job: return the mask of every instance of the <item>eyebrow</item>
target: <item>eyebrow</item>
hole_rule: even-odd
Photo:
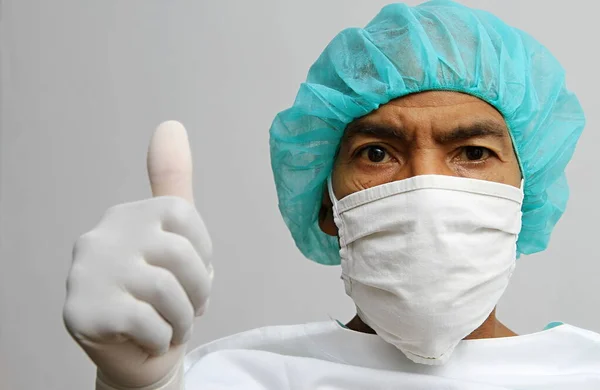
[[[508,134],[507,128],[503,125],[495,121],[489,120],[482,120],[464,126],[460,126],[455,128],[449,132],[434,136],[435,141],[442,144],[453,143],[479,137],[507,138]],[[345,140],[350,140],[359,135],[364,135],[385,138],[394,138],[404,143],[408,143],[410,140],[406,132],[400,127],[358,122],[355,122],[348,125],[344,134]]]
[[[372,136],[382,138],[396,138],[403,142],[408,143],[408,136],[402,128],[391,126],[376,124],[356,122],[352,122],[345,128],[344,137],[348,141],[360,135]]]
[[[506,138],[508,134],[507,128],[503,125],[495,121],[487,120],[480,121],[464,126],[460,126],[447,133],[437,135],[434,137],[436,141],[442,144],[455,143],[453,142],[464,141],[472,138],[483,137]]]

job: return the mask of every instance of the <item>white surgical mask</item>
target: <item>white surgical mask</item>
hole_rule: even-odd
[[[490,315],[506,288],[515,266],[516,254],[516,241],[521,228],[522,189],[488,181],[437,175],[424,175],[385,184],[357,192],[337,200],[328,180],[329,193],[333,203],[333,215],[339,234],[342,275],[347,293],[355,303],[359,317],[387,342],[393,344],[415,363],[442,364],[447,361],[458,343],[481,325]]]

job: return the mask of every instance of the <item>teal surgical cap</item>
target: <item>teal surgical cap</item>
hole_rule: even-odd
[[[281,213],[298,247],[305,256],[321,264],[334,265],[340,263],[338,240],[321,232],[318,221],[324,186],[333,166],[335,156],[345,128],[352,121],[369,113],[393,99],[417,92],[436,90],[463,92],[478,97],[495,107],[503,116],[510,131],[525,181],[522,226],[517,245],[518,254],[530,254],[544,250],[555,225],[563,213],[569,196],[564,170],[573,153],[585,123],[582,109],[576,97],[565,88],[565,71],[548,50],[529,35],[504,23],[493,15],[449,1],[437,0],[412,7],[402,4],[389,4],[364,28],[348,28],[333,39],[310,69],[306,81],[301,85],[293,106],[276,115],[270,130],[271,160]]]

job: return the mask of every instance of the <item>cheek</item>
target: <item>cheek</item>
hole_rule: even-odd
[[[476,168],[460,165],[456,165],[451,167],[458,177],[470,178],[475,179],[482,180],[499,182],[498,172],[493,169],[488,168],[484,169],[480,167]]]
[[[342,198],[356,192],[390,182],[396,180],[396,174],[397,168],[393,166],[383,167],[377,167],[366,169],[358,167],[357,164],[341,162],[335,165],[333,173],[332,182],[335,194],[338,199]]]
[[[396,169],[377,169],[372,172],[360,172],[356,171],[348,178],[351,180],[353,187],[357,191],[366,189],[387,183],[391,182],[396,180]]]
[[[374,186],[374,179],[367,177],[363,177],[360,175],[353,174],[352,172],[345,172],[334,175],[333,182],[333,186],[335,194],[337,199],[341,199],[351,194]]]
[[[513,186],[519,188],[521,183],[521,176],[518,164],[504,163],[497,160],[483,167],[475,168],[471,168],[467,166],[460,166],[453,167],[458,177],[463,177],[489,181]]]

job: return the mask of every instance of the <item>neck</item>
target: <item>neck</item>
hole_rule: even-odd
[[[517,334],[509,329],[496,318],[496,311],[495,308],[485,321],[481,325],[464,339],[478,339],[493,338],[517,336]],[[357,314],[346,326],[348,328],[355,331],[363,333],[375,334],[376,332],[361,320]]]

